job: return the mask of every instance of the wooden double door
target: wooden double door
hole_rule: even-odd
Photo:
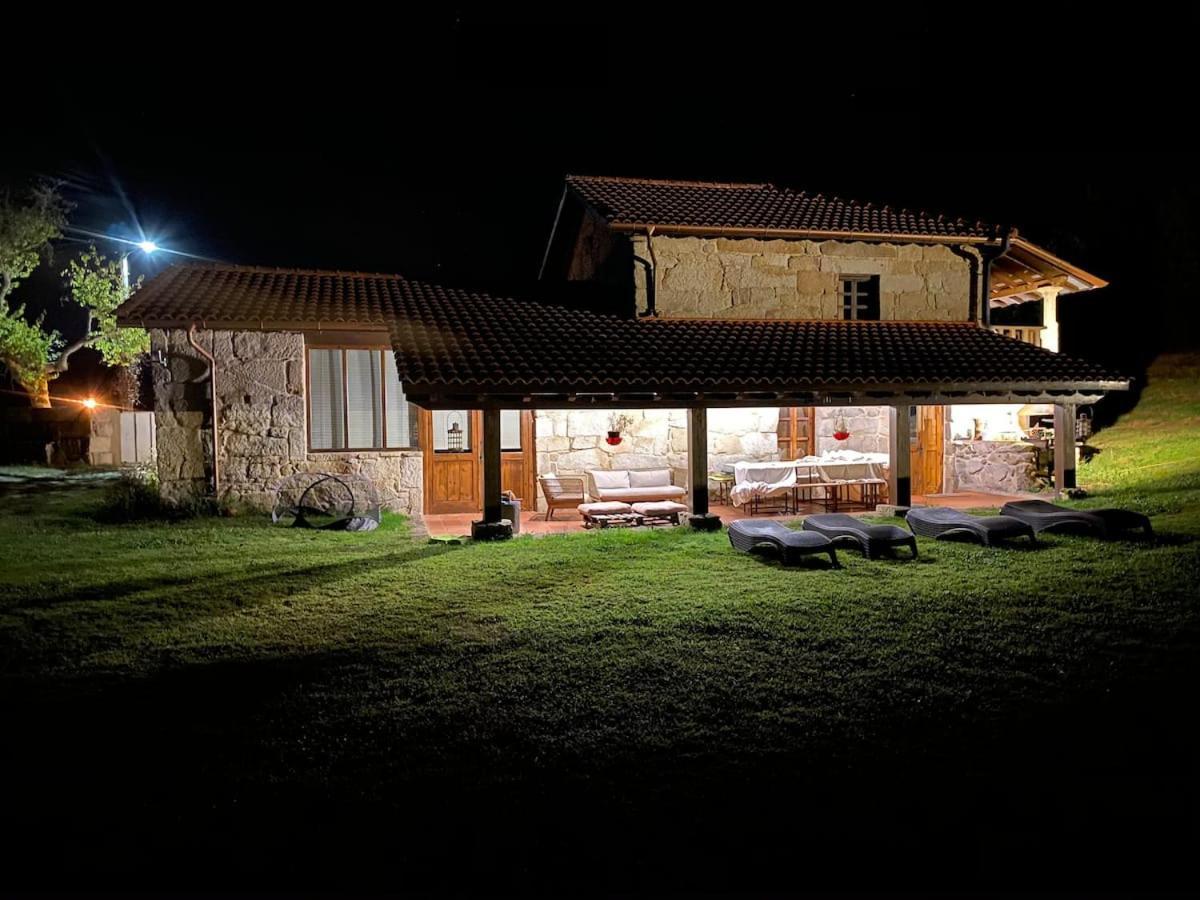
[[[424,461],[424,506],[426,514],[466,513],[480,514],[482,510],[482,412],[478,410],[421,410],[419,439]],[[502,488],[521,499],[523,511],[536,508],[536,457],[532,411],[504,410],[501,416],[501,456]]]

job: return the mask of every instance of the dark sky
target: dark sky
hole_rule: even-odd
[[[1188,22],[1122,19],[1110,14],[1006,22],[1002,16],[839,14],[747,17],[644,13],[625,6],[551,20],[482,18],[463,13],[423,22],[300,22],[206,21],[141,38],[127,57],[97,63],[57,40],[63,64],[17,113],[18,127],[0,147],[4,181],[42,175],[65,179],[78,227],[133,236],[138,227],[167,247],[229,262],[401,272],[412,277],[507,289],[535,277],[566,172],[760,181],[1015,224],[1027,235],[1113,282],[1111,288],[1064,303],[1066,350],[1135,367],[1162,345],[1200,345],[1190,314],[1196,297],[1199,190],[1194,157],[1180,128],[1196,103]],[[57,306],[56,263],[28,285],[24,298],[69,330],[72,319]],[[140,269],[148,274],[169,259],[161,254]]]

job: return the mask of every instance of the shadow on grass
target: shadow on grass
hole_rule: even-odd
[[[174,604],[210,603],[219,598],[236,600],[233,605],[247,607],[261,604],[302,591],[333,583],[351,575],[355,576],[404,566],[460,549],[451,545],[412,544],[410,549],[397,553],[305,566],[286,560],[268,568],[259,566],[250,571],[233,575],[207,575],[159,576],[89,585],[40,599],[29,599],[13,605],[8,609],[33,609],[100,600],[110,600],[123,595],[160,592]]]

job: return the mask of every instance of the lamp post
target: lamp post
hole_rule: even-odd
[[[148,240],[144,240],[136,243],[135,247],[132,247],[120,257],[123,289],[125,295],[128,296],[130,287],[128,258],[134,251],[134,249],[140,249],[147,255],[152,254],[159,249],[156,243]]]

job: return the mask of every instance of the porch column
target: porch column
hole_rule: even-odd
[[[501,506],[501,414],[499,409],[489,408],[482,411],[483,428],[482,451],[483,517],[481,521],[472,523],[472,538],[484,540],[512,537],[512,524],[503,521]]]
[[[1041,333],[1041,347],[1059,353],[1059,329],[1057,307],[1057,299],[1063,288],[1056,286],[1050,286],[1037,289],[1042,301],[1043,329]]]
[[[889,405],[889,468],[888,485],[890,506],[906,508],[911,506],[911,461],[909,405]]]
[[[689,487],[692,511],[689,521],[692,527],[702,530],[714,530],[720,526],[720,517],[709,513],[708,478],[708,454],[707,409],[703,407],[689,408],[688,431],[688,459]]]
[[[1061,496],[1068,490],[1076,487],[1076,461],[1075,408],[1074,404],[1059,403],[1054,406],[1054,484],[1056,496]]]

